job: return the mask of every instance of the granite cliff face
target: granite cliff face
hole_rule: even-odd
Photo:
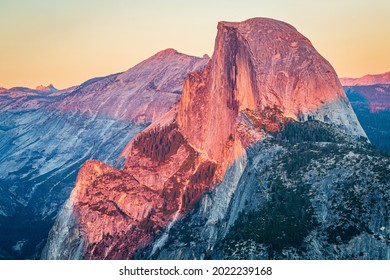
[[[292,26],[282,22],[270,19],[256,18],[239,23],[219,22],[213,58],[202,72],[191,73],[185,82],[177,119],[180,130],[192,145],[205,153],[223,167],[220,176],[235,156],[243,153],[243,149],[253,142],[249,138],[245,123],[241,118],[248,120],[258,130],[264,128],[267,132],[279,130],[287,119],[296,120],[314,119],[335,124],[349,134],[357,136],[365,136],[332,67],[314,48],[311,43]],[[253,128],[250,134],[256,134]],[[255,136],[253,140],[260,139]]]
[[[53,259],[64,258],[111,259],[124,259],[137,257],[154,258],[167,245],[166,241],[170,239],[170,230],[185,217],[191,219],[195,206],[200,202],[202,210],[210,214],[204,222],[212,227],[203,227],[206,239],[217,240],[227,232],[218,227],[220,220],[230,219],[230,226],[239,218],[239,210],[229,218],[226,214],[231,205],[233,196],[248,174],[244,172],[252,148],[272,134],[284,131],[289,123],[304,121],[328,123],[331,130],[337,131],[352,141],[366,137],[349,103],[333,69],[327,61],[319,55],[309,41],[288,24],[270,19],[256,18],[240,23],[219,22],[214,54],[204,69],[190,73],[184,82],[182,98],[176,106],[131,140],[121,154],[115,168],[96,161],[87,161],[81,169],[64,215],[60,215],[51,232],[42,257]],[[194,258],[217,257],[222,255],[183,253],[178,249],[168,256],[175,258]],[[207,202],[209,191],[223,196]],[[203,252],[215,248],[208,243],[199,249]],[[68,244],[76,244],[71,249]],[[163,253],[162,258],[169,257]],[[261,166],[253,167],[261,170]]]

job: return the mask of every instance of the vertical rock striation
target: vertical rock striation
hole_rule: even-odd
[[[278,112],[273,112],[274,116],[298,120],[312,118],[339,125],[347,132],[360,137],[365,135],[353,112],[335,72],[331,65],[315,50],[310,41],[290,25],[276,20],[261,18],[255,18],[240,23],[220,22],[218,26],[218,30],[213,57],[205,69],[201,72],[191,73],[185,82],[182,97],[179,108],[178,123],[183,135],[196,147],[205,151],[212,159],[221,160],[223,145],[220,143],[226,143],[231,135],[235,136],[237,119],[240,112],[252,111],[259,116],[276,107]]]

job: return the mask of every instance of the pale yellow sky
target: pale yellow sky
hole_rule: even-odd
[[[357,77],[370,73],[379,73],[390,71],[390,1],[386,0],[324,0],[284,0],[243,0],[239,1],[219,0],[210,1],[168,0],[162,1],[126,0],[0,0],[0,86],[6,87],[21,86],[34,87],[38,85],[52,83],[59,89],[79,84],[91,78],[123,71],[163,49],[171,47],[187,54],[201,56],[205,53],[212,54],[218,21],[240,21],[254,17],[270,17],[290,23],[311,40],[316,48],[334,67],[339,76]]]

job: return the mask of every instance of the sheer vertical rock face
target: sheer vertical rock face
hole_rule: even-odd
[[[121,153],[120,161],[124,160],[122,169],[105,166],[98,162],[87,162],[80,171],[76,185],[71,196],[74,214],[84,242],[84,257],[94,259],[132,258],[136,252],[151,243],[162,229],[169,229],[171,224],[190,211],[203,194],[221,182],[230,166],[236,162],[240,162],[240,170],[245,168],[246,149],[263,137],[267,132],[278,131],[290,120],[317,119],[337,125],[353,136],[365,135],[352,111],[334,71],[328,62],[317,53],[309,41],[290,25],[270,19],[257,18],[240,23],[219,22],[213,57],[203,69],[190,73],[184,82],[183,93],[180,103],[134,138]],[[237,172],[232,183],[226,184],[230,188],[235,189],[241,173]]]
[[[365,136],[347,99],[333,68],[314,48],[308,39],[302,35],[293,27],[285,23],[271,19],[255,18],[240,23],[220,22],[212,59],[203,71],[190,74],[185,82],[179,109],[178,120],[179,127],[185,137],[197,148],[205,152],[213,159],[223,163],[226,159],[225,149],[229,139],[237,139],[237,120],[240,112],[248,110],[263,114],[267,109],[276,107],[284,118],[290,118],[296,120],[310,117],[342,126],[349,134]]]

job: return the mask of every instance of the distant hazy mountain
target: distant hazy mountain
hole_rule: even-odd
[[[390,84],[390,72],[385,72],[387,73],[379,74],[369,74],[359,78],[340,78],[340,82],[341,82],[343,86],[357,86],[361,85],[362,86],[366,85],[385,84]]]
[[[344,88],[349,99],[360,122],[372,144],[380,150],[384,151],[390,154],[390,85],[385,85],[358,86],[345,86]]]

